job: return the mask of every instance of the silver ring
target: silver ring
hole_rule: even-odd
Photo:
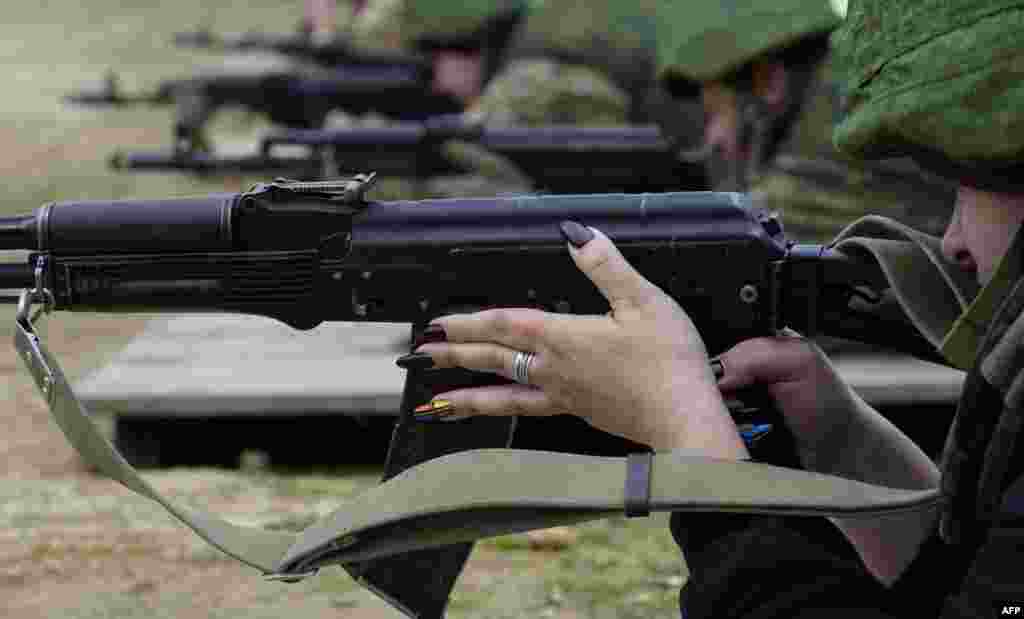
[[[529,367],[536,355],[532,353],[517,351],[513,363],[513,378],[518,384],[529,385]]]

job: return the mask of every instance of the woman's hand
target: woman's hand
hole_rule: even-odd
[[[448,401],[452,419],[472,415],[577,415],[597,428],[658,449],[690,448],[713,457],[746,458],[748,454],[716,386],[703,342],[687,314],[667,295],[633,269],[604,233],[566,221],[561,227],[570,245],[570,256],[606,297],[612,311],[603,316],[572,316],[527,309],[498,309],[439,318],[431,323],[442,328],[446,341],[421,345],[416,352],[429,354],[436,367],[456,367],[492,372],[511,379],[517,351],[536,353],[529,367],[529,385],[516,384],[457,390],[437,395],[433,402]]]
[[[754,387],[766,390],[781,413],[794,437],[801,461],[806,469],[833,473],[837,458],[849,442],[851,420],[859,398],[839,376],[820,348],[815,343],[788,330],[784,335],[751,339],[740,343],[718,357],[723,369],[718,385],[727,400],[742,390]]]
[[[804,467],[819,472],[891,487],[923,489],[936,487],[939,482],[939,470],[921,449],[857,395],[841,378],[817,345],[794,334],[788,337],[758,338],[742,342],[719,357],[725,370],[718,384],[726,396],[740,389],[756,385],[767,389],[792,432]],[[830,518],[855,547],[868,570],[884,585],[893,583],[917,555],[921,543],[932,531],[938,512],[930,510],[875,518]]]

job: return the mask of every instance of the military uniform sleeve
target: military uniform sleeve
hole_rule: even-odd
[[[893,616],[885,612],[886,589],[867,572],[853,548],[838,529],[824,518],[788,518],[718,514],[691,514],[675,513],[670,522],[673,536],[682,549],[691,576],[679,595],[683,619],[726,618],[764,619],[778,617],[811,618],[859,617],[874,619]]]

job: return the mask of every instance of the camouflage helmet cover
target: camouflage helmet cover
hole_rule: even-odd
[[[608,54],[625,53],[631,50],[643,50],[653,55],[656,45],[656,17],[657,9],[655,0],[590,0],[586,3],[575,0],[531,0],[524,28],[532,41],[545,43],[548,47],[577,50],[599,45]]]
[[[870,158],[911,156],[931,170],[981,188],[997,191],[1020,191],[1024,186],[1024,76],[1024,0],[917,0],[911,3],[888,0],[856,0],[850,4],[847,21],[836,35],[836,51],[839,68],[846,72],[846,116],[834,132],[835,146],[849,155]]]
[[[421,37],[430,36],[445,38],[464,36],[477,30],[495,18],[513,12],[524,11],[527,6],[527,0],[461,0],[457,2],[446,0],[377,0],[370,3],[353,21],[354,34],[362,45],[373,47],[377,40],[391,35],[399,38],[405,45],[409,45]]]
[[[675,77],[693,81],[709,81],[722,78],[766,52],[782,48],[810,35],[829,32],[837,27],[841,18],[828,0],[702,0],[698,2],[681,2],[677,0],[660,0],[658,4],[659,24],[658,41],[658,73],[660,77]]]

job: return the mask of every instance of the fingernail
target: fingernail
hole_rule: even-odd
[[[769,424],[747,424],[747,425],[739,427],[741,437],[749,449],[752,446],[761,438],[771,431],[773,425]]]
[[[423,344],[437,342],[446,342],[446,334],[442,326],[437,324],[429,324],[416,340],[412,348],[417,348]]]
[[[401,357],[396,360],[396,365],[403,369],[410,370],[424,370],[433,368],[435,364],[431,356],[426,353],[410,353]]]
[[[578,249],[581,248],[594,238],[594,232],[574,221],[563,221],[560,225],[560,230],[564,239]]]
[[[722,360],[711,360],[710,365],[716,381],[721,379],[724,375],[725,369]]]
[[[419,421],[436,421],[454,414],[455,409],[449,400],[433,400],[425,404],[416,407],[413,412],[414,418]]]

